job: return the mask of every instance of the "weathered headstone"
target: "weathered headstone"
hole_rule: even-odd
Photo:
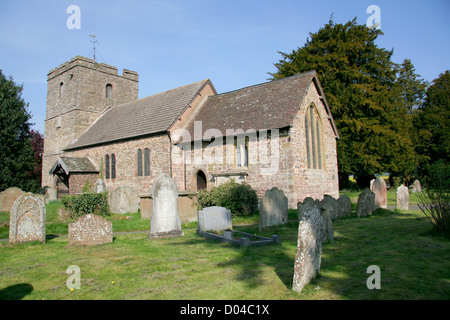
[[[184,234],[181,229],[181,221],[178,212],[177,204],[178,192],[176,185],[170,176],[166,174],[161,174],[156,180],[152,188],[152,192],[153,204],[151,222],[151,232],[147,239],[183,236]]]
[[[413,183],[412,188],[412,192],[415,193],[420,192],[422,191],[422,187],[420,181],[416,179]]]
[[[215,231],[232,230],[232,226],[231,211],[225,208],[216,206],[208,207],[202,209],[198,211],[198,232],[207,231]]]
[[[320,212],[323,218],[323,237],[322,241],[328,242],[329,241],[333,241],[334,237],[334,229],[332,221],[332,213],[334,209],[333,203],[330,201],[323,201],[325,202],[321,203]]]
[[[320,271],[322,247],[323,229],[323,218],[320,213],[318,208],[311,208],[305,212],[303,218],[299,223],[297,247],[297,251],[295,259],[293,282],[293,290],[300,293],[305,285],[309,283]]]
[[[45,243],[46,215],[46,210],[44,201],[39,197],[31,193],[25,193],[15,200],[10,212],[10,219],[9,242],[14,243],[36,241],[40,241]]]
[[[338,207],[337,200],[331,196],[329,195],[324,195],[324,198],[320,201],[319,208],[323,207],[324,205],[329,210],[331,219],[333,220],[337,218],[338,216]]]
[[[374,210],[374,204],[375,194],[369,189],[367,188],[361,192],[358,197],[358,200],[356,212],[357,217],[363,217],[368,216],[372,214]]]
[[[113,237],[112,222],[107,220],[102,217],[98,215],[92,214],[88,214],[80,217],[74,222],[69,224],[68,229],[68,239],[69,245],[97,245],[109,243],[113,242]]]
[[[26,192],[23,191],[19,188],[14,187],[10,187],[0,193],[0,212],[10,212],[13,205],[16,200]]]
[[[396,209],[403,210],[409,210],[409,191],[407,187],[402,184],[402,185],[397,188],[396,201]]]
[[[300,221],[303,217],[304,213],[311,208],[316,207],[316,205],[314,199],[310,197],[308,197],[304,199],[303,202],[298,202],[297,206],[298,208],[298,220]]]
[[[119,186],[109,193],[109,201],[110,211],[113,213],[123,214],[130,213],[134,213],[138,212],[139,206],[139,200],[140,200],[138,192],[134,188],[127,186]]]
[[[377,208],[382,208],[386,209],[387,207],[387,189],[385,181],[382,178],[378,177],[373,184],[372,188],[372,192],[375,194],[374,205],[374,210],[379,209]]]
[[[101,193],[106,192],[106,186],[103,180],[102,179],[98,179],[95,184],[95,185],[94,189],[95,193]]]
[[[352,211],[351,200],[347,195],[341,195],[337,201],[338,207],[338,216],[339,218],[343,217],[347,217],[351,215]]]
[[[266,227],[275,226],[287,223],[288,217],[288,200],[283,191],[275,187],[271,189],[266,191],[264,195],[260,200],[259,215],[259,231]]]

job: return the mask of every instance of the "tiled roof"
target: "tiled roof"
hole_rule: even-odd
[[[60,166],[64,170],[67,175],[71,173],[97,173],[99,172],[96,168],[88,158],[61,157],[60,156],[50,171],[50,174],[53,174]]]
[[[64,150],[68,150],[86,147],[121,140],[128,139],[151,134],[166,131],[196,96],[199,91],[210,81],[204,80],[184,86],[149,96],[138,100],[114,107],[108,110],[82,135],[73,143],[68,145]]]
[[[300,106],[301,102],[313,80],[317,80],[315,71],[300,74],[277,80],[260,84],[229,92],[208,97],[206,101],[196,115],[186,127],[194,141],[198,138],[194,136],[194,121],[201,121],[203,133],[209,129],[218,129],[225,137],[227,129],[242,129],[245,131],[252,129],[258,130],[267,129],[283,128],[291,126]]]

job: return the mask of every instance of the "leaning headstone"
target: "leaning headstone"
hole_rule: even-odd
[[[13,205],[16,200],[26,192],[23,191],[19,188],[14,187],[10,187],[0,193],[0,212],[10,212]]]
[[[183,236],[184,234],[181,229],[181,221],[178,212],[177,202],[178,194],[177,186],[169,175],[165,174],[161,174],[153,184],[152,191],[153,204],[151,222],[151,232],[147,239]]]
[[[322,247],[323,229],[323,219],[318,208],[312,208],[305,212],[303,218],[299,223],[297,247],[297,251],[295,259],[293,282],[293,290],[300,293],[305,285],[309,283],[320,271]]]
[[[308,197],[304,199],[303,202],[298,202],[297,206],[298,210],[298,220],[300,221],[303,217],[304,213],[308,210],[316,206],[314,199],[310,197]]]
[[[402,184],[402,185],[397,188],[396,201],[396,209],[403,210],[409,210],[409,191],[407,187]]]
[[[387,189],[385,181],[382,178],[378,177],[373,184],[372,188],[372,192],[375,194],[374,205],[374,210],[379,209],[377,208],[382,208],[386,209],[387,207]]]
[[[101,193],[106,192],[106,186],[103,180],[102,179],[98,179],[95,184],[95,185],[94,189],[95,193]]]
[[[225,208],[216,206],[208,207],[202,209],[198,211],[198,232],[200,233],[204,231],[217,231],[217,232],[225,230],[232,230],[232,226],[231,211]]]
[[[347,217],[351,215],[352,211],[351,200],[347,195],[341,195],[337,201],[338,209],[338,214],[337,214],[339,218],[343,217]]]
[[[286,224],[288,219],[288,200],[283,191],[275,187],[271,189],[266,191],[264,195],[260,200],[259,215],[259,231],[266,227],[275,226],[279,225]]]
[[[374,210],[374,204],[375,194],[369,189],[367,188],[361,192],[358,197],[358,200],[356,212],[357,217],[364,217],[368,216],[372,214]]]
[[[112,222],[107,220],[102,217],[98,215],[92,214],[88,214],[80,217],[74,222],[68,225],[68,239],[69,245],[84,245],[88,246],[110,243],[114,240],[113,239]]]
[[[13,205],[10,212],[10,219],[9,242],[12,243],[40,241],[45,243],[46,215],[46,210],[44,201],[39,197],[31,193],[25,193],[16,200]]]
[[[140,200],[138,192],[134,188],[126,186],[119,186],[109,193],[109,199],[108,197],[110,209],[112,213],[124,214],[129,213],[134,213],[138,212],[139,206],[139,200]]]

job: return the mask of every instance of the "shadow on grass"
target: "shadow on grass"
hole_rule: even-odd
[[[33,291],[33,286],[27,283],[20,283],[22,284],[17,284],[9,286],[1,290],[0,291],[0,300],[22,300],[22,299]]]

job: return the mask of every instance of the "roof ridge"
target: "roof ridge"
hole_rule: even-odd
[[[215,97],[223,95],[225,95],[237,92],[243,90],[256,87],[263,86],[275,83],[294,79],[294,78],[298,78],[306,76],[312,74],[316,75],[316,70],[312,70],[307,72],[301,73],[297,73],[297,74],[278,79],[276,79],[269,81],[244,87],[242,88],[229,91],[218,94],[209,97]]]

